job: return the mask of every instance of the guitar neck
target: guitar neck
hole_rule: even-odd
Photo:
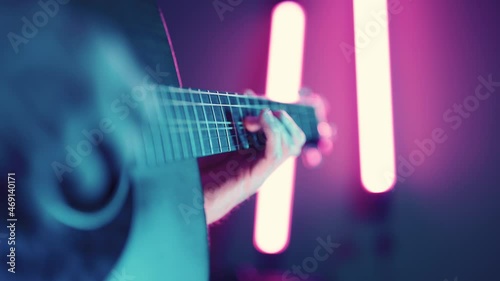
[[[312,145],[317,143],[319,136],[317,129],[317,121],[314,108],[304,105],[279,103],[262,98],[225,92],[213,92],[158,85],[146,99],[144,104],[147,117],[142,127],[143,140],[142,161],[150,165],[155,165],[183,159],[202,157],[216,154],[252,148],[262,148],[265,140],[262,133],[250,133],[244,129],[243,118],[250,115],[258,115],[262,109],[285,110],[305,133],[306,137],[306,144]]]

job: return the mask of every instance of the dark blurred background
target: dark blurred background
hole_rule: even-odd
[[[301,280],[297,279],[282,279],[282,273],[312,256],[319,237],[330,238],[341,245],[308,276],[308,280],[356,281],[361,280],[441,281],[446,280],[500,280],[500,242],[499,135],[497,122],[500,118],[500,87],[496,87],[490,97],[480,102],[476,109],[451,123],[442,116],[456,104],[462,104],[468,96],[474,95],[479,75],[500,82],[500,4],[496,1],[400,0],[401,12],[392,16],[390,23],[390,38],[396,154],[398,167],[418,148],[415,142],[431,138],[434,128],[443,128],[447,140],[410,172],[390,192],[383,194],[368,194],[360,183],[356,104],[355,61],[347,61],[339,45],[343,42],[354,46],[353,6],[350,0],[316,0],[312,1],[298,1],[304,8],[307,18],[303,84],[324,96],[330,103],[329,119],[335,122],[339,132],[333,153],[327,157],[319,168],[310,170],[298,165],[290,245],[280,255],[264,255],[255,250],[252,241],[255,199],[248,200],[221,223],[210,228],[212,280]],[[246,87],[263,94],[265,87],[271,9],[280,1],[260,0],[244,0],[220,17],[211,0],[160,1],[172,38],[184,87],[191,87],[242,92]]]

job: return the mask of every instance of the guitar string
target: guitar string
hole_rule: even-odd
[[[260,109],[278,106],[295,106],[305,108],[307,109],[307,106],[296,104],[283,104],[257,97],[232,94],[228,93],[212,92],[203,92],[199,90],[186,89],[170,87],[165,87],[170,90],[166,94],[176,94],[172,92],[194,95],[192,94],[204,95],[202,94],[218,95],[219,104],[215,104],[205,103],[200,96],[200,102],[190,101],[169,100],[171,102],[166,102],[162,97],[163,105],[174,106],[182,106],[185,110],[184,112],[187,118],[188,116],[186,109],[188,105],[195,106],[211,106],[214,114],[214,120],[216,118],[214,106],[221,106],[221,113],[224,113],[222,106],[237,108],[241,111],[241,108],[254,109]],[[226,137],[228,138],[228,146],[223,146],[220,142],[220,135],[216,137],[203,138],[202,140],[212,139],[216,138],[219,139],[219,146],[220,150],[233,148],[238,149],[244,146],[237,144],[232,145],[230,139],[231,138],[235,137],[238,143],[238,134],[229,134],[229,130],[234,129],[237,127],[243,127],[243,121],[219,121],[197,120],[197,122],[189,120],[175,119],[173,120],[166,120],[168,124],[176,126],[174,131],[179,132],[188,132],[192,134],[191,127],[183,128],[177,126],[182,125],[178,123],[192,124],[196,123],[199,128],[199,121],[207,123],[206,131],[212,131],[216,129],[217,133],[221,130],[227,131]],[[272,103],[267,105],[250,105],[249,100],[263,101]],[[228,104],[223,104],[219,96],[224,96],[228,97]],[[239,98],[247,98],[246,102],[248,105],[240,105],[239,102],[240,102]],[[219,128],[218,124],[222,125],[231,124],[237,125],[234,127],[228,126]],[[231,103],[230,97],[236,98],[237,105]],[[207,124],[215,124],[217,128],[209,128]],[[194,112],[196,116],[198,111],[194,110]],[[298,113],[303,116],[303,111]],[[172,130],[172,126],[168,129]],[[297,116],[297,113],[292,114]],[[204,148],[202,144],[202,151]]]
[[[269,105],[294,106],[304,108],[312,108],[312,106],[308,105],[292,103],[290,104],[283,103],[266,99],[263,97],[259,96],[243,95],[235,93],[214,91],[216,92],[204,91],[200,89],[194,89],[188,88],[188,89],[162,85],[158,85],[161,91],[163,90],[162,94],[176,93],[187,94],[194,94],[202,96],[203,95],[215,95],[227,97],[228,99],[231,97],[238,99],[244,99],[264,102],[272,104]],[[243,107],[254,108],[261,107],[265,108],[269,106],[265,105],[249,105],[247,106],[242,106]],[[229,106],[228,104],[204,104],[207,105],[220,105]],[[241,107],[236,105],[232,105],[230,106]]]
[[[228,134],[230,130],[237,128],[244,128],[244,121],[236,121],[232,122],[228,121],[203,121],[201,120],[195,121],[187,119],[169,119],[167,120],[161,120],[160,123],[168,126],[169,131],[176,133],[179,132],[183,132],[188,133],[193,132],[193,128],[189,125],[195,125],[200,122],[212,125],[218,125],[218,127],[197,128],[199,130],[204,131],[227,132],[224,137],[227,135],[232,136],[237,136],[238,135]],[[220,138],[220,136],[217,136],[212,138],[212,139],[216,138]],[[167,121],[163,123],[162,121]]]
[[[174,100],[170,99],[169,101],[163,103],[163,105],[170,106],[184,106],[188,105],[195,106],[204,106],[219,107],[217,106],[224,107],[237,108],[258,109],[264,109],[268,108],[272,110],[272,107],[276,107],[277,105],[272,104],[266,105],[241,105],[221,104],[217,104],[201,102],[189,101],[184,101]],[[284,109],[287,105],[281,105],[279,106]],[[308,110],[308,107],[303,108]],[[295,106],[293,105],[288,105],[289,106]]]
[[[166,86],[160,85],[161,89],[163,87],[167,89],[171,92],[176,92],[186,94],[191,94],[206,95],[204,94],[212,95],[216,95],[229,97],[244,98],[252,100],[256,100],[269,101],[274,103],[278,103],[280,102],[271,101],[259,96],[245,95],[235,93],[225,92],[213,91],[215,92],[206,91],[200,90],[202,89],[180,88],[170,86]],[[297,105],[302,106],[304,105],[297,104]]]

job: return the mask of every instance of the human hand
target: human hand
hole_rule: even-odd
[[[244,123],[245,128],[251,133],[255,133],[261,130],[265,133],[266,140],[264,152],[255,164],[252,170],[252,174],[265,175],[266,177],[270,174],[283,162],[290,157],[297,156],[301,153],[303,145],[305,144],[306,138],[304,133],[290,116],[289,114],[282,110],[274,112],[268,109],[264,109],[258,116],[249,116],[245,118]]]
[[[262,131],[266,138],[265,146],[261,149],[253,147],[247,150],[216,155],[203,159],[199,159],[201,177],[205,195],[205,206],[207,222],[209,224],[218,220],[240,203],[255,193],[273,171],[288,158],[299,155],[306,140],[305,134],[285,111],[273,111],[265,109],[257,116],[249,116],[244,119],[244,127],[251,133]]]

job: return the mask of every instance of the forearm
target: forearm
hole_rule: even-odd
[[[204,206],[208,225],[221,219],[234,208],[241,203],[254,194],[254,188],[250,186],[248,180],[231,180],[220,186],[213,185],[209,184],[204,187],[204,199],[205,201]]]
[[[214,166],[204,170],[201,175],[203,188],[204,192],[205,210],[208,225],[219,220],[244,201],[256,193],[258,189],[262,184],[265,179],[272,171],[262,171],[256,174],[256,170],[248,167],[248,164],[253,161],[249,160],[255,157],[245,157],[237,157],[223,164]]]

